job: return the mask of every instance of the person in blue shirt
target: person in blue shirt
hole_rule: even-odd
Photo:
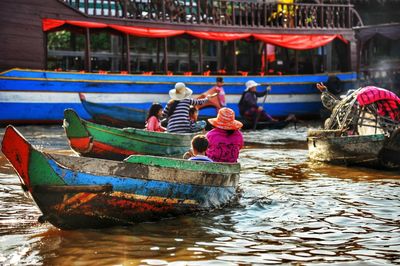
[[[208,147],[209,143],[207,139],[204,135],[196,135],[192,140],[191,145],[192,147],[191,152],[192,158],[191,156],[188,160],[194,161],[213,162],[210,158],[205,155],[206,152]]]

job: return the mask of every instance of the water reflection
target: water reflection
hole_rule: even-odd
[[[400,181],[398,172],[385,172],[361,168],[350,168],[312,163],[308,161],[305,140],[306,126],[276,131],[245,131],[246,148],[241,155],[242,168],[240,186],[240,199],[230,207],[204,214],[191,215],[128,227],[117,227],[99,230],[60,231],[48,224],[37,224],[39,212],[30,199],[25,197],[19,185],[18,179],[4,158],[0,156],[0,264],[39,264],[58,265],[85,264],[108,265],[235,265],[292,263],[305,264],[353,265],[366,264],[387,265],[400,263],[398,252],[400,248]],[[61,127],[25,127],[23,134],[36,145],[61,151],[69,150]]]

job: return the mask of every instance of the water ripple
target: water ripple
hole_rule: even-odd
[[[127,227],[118,227],[96,230],[61,231],[48,224],[38,224],[37,217],[41,214],[21,189],[18,178],[4,157],[0,157],[0,264],[58,265],[81,264],[112,265],[261,265],[291,264],[342,265],[387,265],[400,264],[399,252],[400,246],[400,180],[398,172],[385,172],[361,168],[349,168],[308,162],[305,140],[307,125],[303,124],[296,128],[274,131],[245,131],[246,147],[240,157],[242,168],[240,183],[240,196],[237,202],[228,208],[207,213],[190,215]],[[39,127],[22,127],[23,134],[37,146],[70,154],[62,128],[57,126]]]

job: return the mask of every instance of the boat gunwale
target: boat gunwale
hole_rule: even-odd
[[[111,176],[116,178],[131,179],[151,180],[170,183],[204,186],[215,187],[235,187],[238,183],[240,171],[240,164],[236,163],[232,164],[226,163],[193,162],[181,159],[164,158],[162,159],[177,161],[184,161],[194,165],[204,166],[204,170],[197,170],[187,169],[176,167],[159,166],[148,164],[143,162],[115,161],[111,160],[86,157],[80,157],[57,154],[38,151],[56,164],[60,168],[75,172],[85,173],[98,176]],[[213,164],[217,167],[209,167]],[[146,156],[137,156],[141,158]],[[136,172],[136,176],[132,174]],[[156,159],[156,156],[151,156]],[[158,175],[162,172],[162,175]],[[95,167],[97,165],[101,166]]]

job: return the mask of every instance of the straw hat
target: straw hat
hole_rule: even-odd
[[[175,84],[175,88],[169,91],[169,93],[170,97],[174,100],[181,100],[189,97],[192,95],[193,91],[185,86],[185,84],[181,82],[179,82]]]
[[[262,85],[260,84],[259,84],[252,80],[250,80],[245,83],[246,89],[246,91],[253,87],[256,87]]]
[[[220,109],[216,118],[214,118],[208,119],[209,123],[215,127],[218,128],[226,130],[236,130],[240,129],[243,125],[240,121],[235,120],[235,114],[233,110],[225,107]]]

